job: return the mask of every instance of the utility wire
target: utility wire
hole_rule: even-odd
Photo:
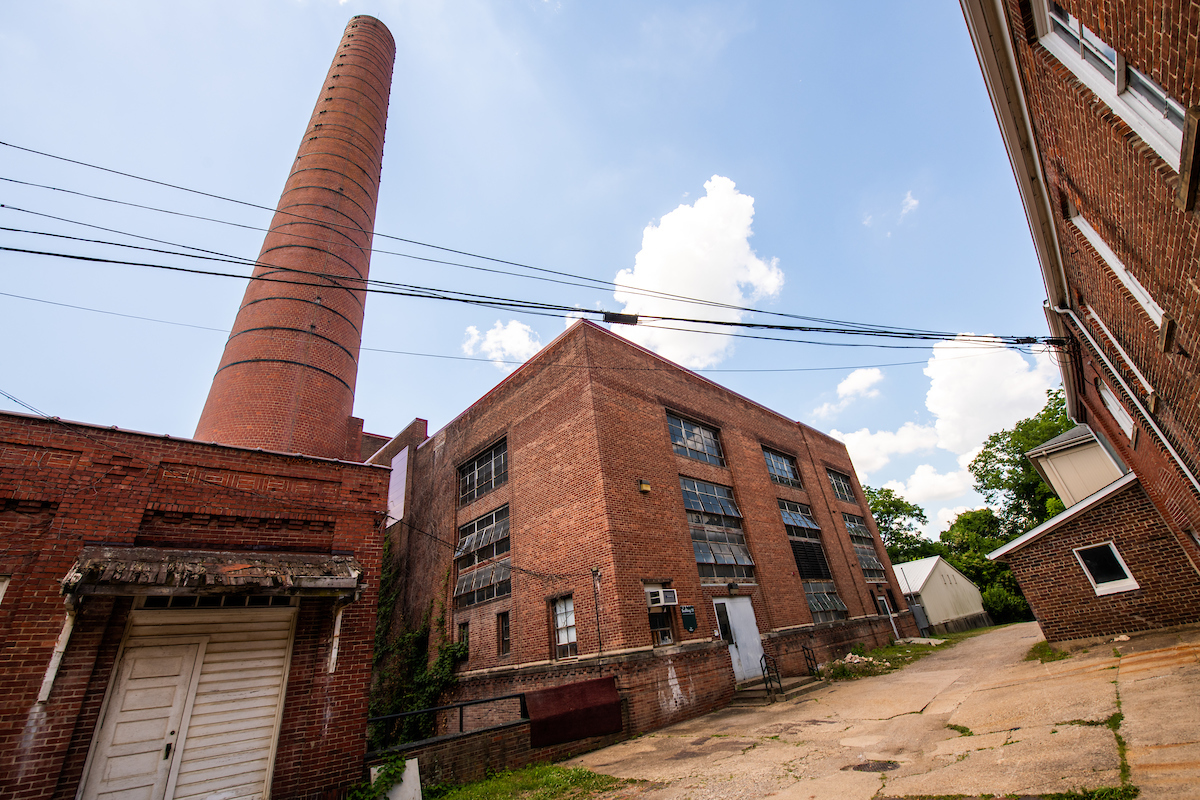
[[[796,315],[783,312],[764,311],[748,307],[722,303],[652,290],[642,290],[599,279],[498,258],[377,232],[367,232],[378,238],[383,238],[528,270],[586,281],[611,289],[641,293],[647,292],[659,297],[691,303],[717,306],[750,313],[759,313],[825,324],[858,325],[843,321]],[[342,227],[358,232],[365,232],[357,226],[314,220],[303,215],[145,177],[0,141],[0,145],[37,155],[181,191],[312,222],[316,222],[329,227]],[[912,331],[917,329],[896,327],[893,329]],[[147,206],[139,206],[151,210],[163,210]],[[64,191],[54,187],[41,187]]]

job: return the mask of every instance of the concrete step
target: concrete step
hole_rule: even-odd
[[[774,702],[791,700],[800,695],[820,687],[823,683],[811,675],[782,678],[782,693],[777,688],[773,694],[766,689],[763,680],[759,679],[741,684],[736,687],[736,693],[729,705],[735,707],[764,706]]]

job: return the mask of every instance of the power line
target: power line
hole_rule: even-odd
[[[76,310],[129,319],[227,334],[227,329],[124,313],[5,292],[0,292],[0,296]],[[928,365],[928,358],[914,361],[815,367],[779,368],[746,368],[742,369],[698,368],[691,371],[701,373],[788,373],[834,371],[920,365]],[[409,351],[361,346],[360,351],[425,358],[518,366],[528,362],[523,361]],[[617,367],[555,362],[549,366],[616,371],[673,371],[675,367]],[[953,360],[982,357],[984,353],[965,356],[955,356]]]
[[[844,325],[857,326],[857,323],[798,315],[783,312],[767,311],[651,290],[643,290],[604,280],[493,257],[383,233],[373,232],[373,238],[383,238],[528,270],[586,281],[608,288],[637,293],[648,293],[661,298],[726,308],[743,312],[765,314],[829,325]],[[361,232],[360,227],[315,220],[306,216],[254,203],[165,182],[101,166],[0,141],[1,145],[33,154],[181,191],[312,222],[318,222],[325,227],[340,227]],[[913,332],[920,329],[876,325],[871,327]],[[154,207],[138,206],[150,210],[163,211]],[[3,178],[12,182],[25,183],[11,179]],[[59,191],[71,191],[42,186]]]

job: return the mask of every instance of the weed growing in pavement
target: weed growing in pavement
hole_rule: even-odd
[[[1068,652],[1053,649],[1049,643],[1043,640],[1037,643],[1031,647],[1024,660],[1029,661],[1040,660],[1041,664],[1064,659],[1071,657]]]
[[[968,728],[964,726],[953,724],[948,724],[944,727],[955,731],[964,736],[974,736],[973,732]]]
[[[584,800],[606,790],[633,782],[595,773],[582,768],[568,768],[547,764],[536,764],[517,770],[504,771],[478,781],[459,786],[441,785],[425,788],[422,795],[429,800],[506,800],[513,797],[520,797],[526,800]]]

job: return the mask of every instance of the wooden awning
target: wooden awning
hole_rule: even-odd
[[[85,546],[61,582],[64,595],[122,595],[255,594],[315,596],[353,598],[360,592],[363,569],[353,556],[303,553],[189,550],[147,547]]]

